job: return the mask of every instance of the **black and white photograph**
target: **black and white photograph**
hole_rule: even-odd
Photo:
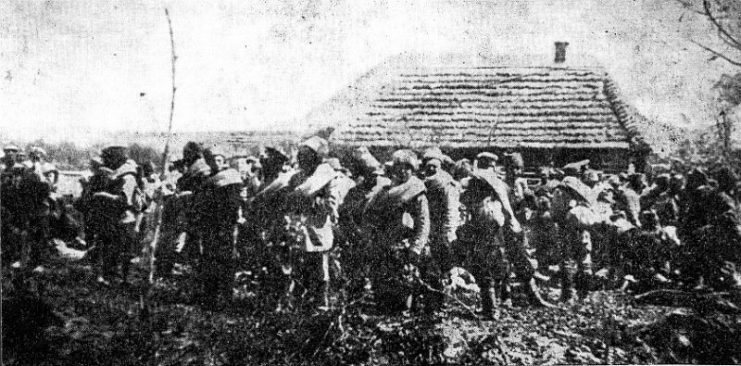
[[[0,364],[5,365],[564,365],[741,364],[741,0],[5,0],[0,3]]]

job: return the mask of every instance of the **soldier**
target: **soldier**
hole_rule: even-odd
[[[524,160],[520,153],[510,153],[505,155],[505,169],[506,179],[505,183],[511,187],[512,197],[510,197],[514,206],[519,206],[521,202],[525,199],[525,195],[529,192],[528,184],[526,179],[520,176],[524,169]]]
[[[635,173],[628,176],[628,183],[622,190],[620,196],[621,200],[618,201],[619,205],[626,214],[629,221],[636,227],[640,227],[641,224],[639,218],[641,208],[640,197],[646,187],[646,182],[645,175],[639,173]]]
[[[299,243],[301,247],[301,255],[296,270],[299,279],[309,303],[318,304],[321,309],[329,309],[330,278],[329,261],[334,242],[334,227],[338,219],[338,210],[341,199],[340,176],[329,164],[323,162],[328,152],[328,143],[322,138],[315,136],[306,140],[300,145],[297,157],[299,170],[291,178],[288,185],[290,192],[285,203],[287,211],[300,226]]]
[[[473,167],[469,159],[464,158],[456,161],[453,167],[453,177],[456,181],[460,182],[464,179],[470,176],[473,171]]]
[[[384,172],[378,160],[363,146],[353,151],[351,168],[355,182],[354,186],[348,193],[339,209],[339,228],[338,239],[344,246],[340,247],[344,267],[346,271],[349,295],[355,299],[363,294],[370,277],[370,261],[368,248],[369,242],[364,230],[363,219],[364,207],[370,198],[384,187],[388,186],[392,183],[387,177],[383,176]]]
[[[212,170],[204,158],[204,149],[202,144],[190,141],[183,147],[183,164],[185,171],[176,183],[177,193],[170,212],[163,216],[163,230],[165,227],[164,222],[168,222],[168,234],[163,236],[159,243],[164,245],[162,253],[171,258],[164,268],[171,268],[172,259],[174,259],[175,250],[174,245],[183,238],[181,233],[185,232],[185,237],[180,252],[181,262],[188,262],[198,257],[200,237],[201,231],[195,229],[199,223],[195,220],[197,216],[194,204],[195,197],[206,186],[206,182],[212,174]],[[169,230],[172,227],[174,231]]]
[[[554,220],[558,225],[560,234],[562,266],[561,271],[562,291],[561,300],[565,302],[572,302],[578,295],[585,296],[589,290],[589,281],[593,273],[592,262],[592,237],[591,230],[593,226],[601,222],[602,217],[592,210],[594,203],[594,196],[590,187],[574,176],[566,176],[554,195],[552,212]]]
[[[540,184],[537,188],[535,192],[536,196],[540,197],[544,196],[549,198],[552,197],[553,191],[557,188],[560,183],[560,181],[556,178],[555,169],[545,166],[541,166],[538,172],[540,179]]]
[[[632,247],[627,252],[627,272],[635,276],[645,291],[647,285],[666,285],[670,280],[674,263],[673,254],[677,252],[680,243],[675,233],[664,229],[660,224],[658,215],[654,211],[644,210],[641,214],[641,227],[631,241]]]
[[[468,226],[463,230],[469,232],[466,237],[472,241],[469,252],[472,259],[472,272],[481,290],[482,298],[482,310],[486,318],[496,317],[493,308],[498,298],[506,302],[510,295],[509,277],[510,263],[520,280],[525,283],[525,290],[531,306],[552,306],[541,297],[534,278],[535,269],[528,255],[522,227],[516,218],[509,199],[509,188],[497,176],[496,169],[497,155],[485,151],[477,156],[477,169],[474,173],[462,198],[462,202],[467,208],[470,216]]]
[[[3,149],[4,153],[0,167],[0,211],[1,215],[0,222],[2,226],[2,236],[3,240],[2,253],[3,261],[10,264],[20,253],[19,236],[21,229],[18,212],[20,207],[15,176],[16,155],[19,149],[16,145],[6,145]]]
[[[102,260],[102,266],[98,281],[104,284],[110,284],[110,280],[115,274],[120,265],[121,282],[126,284],[130,264],[137,242],[137,236],[135,230],[137,212],[141,209],[141,198],[136,179],[137,171],[137,164],[126,157],[126,148],[121,146],[111,146],[102,150],[101,157],[105,167],[113,171],[110,178],[110,182],[105,190],[93,193],[93,198],[99,200],[105,212],[103,216],[104,224],[100,239]]]
[[[104,206],[101,205],[102,201],[94,199],[94,193],[105,191],[111,183],[110,181],[113,171],[105,167],[101,158],[95,157],[90,160],[90,169],[93,176],[80,178],[80,182],[82,186],[82,193],[79,199],[75,203],[75,208],[83,214],[83,220],[85,239],[88,248],[87,257],[94,264],[99,265],[101,249],[100,238],[102,233],[105,228],[103,219],[105,212]]]
[[[441,292],[443,288],[442,284],[444,275],[452,268],[451,257],[452,253],[451,246],[457,240],[456,231],[459,225],[460,217],[460,190],[458,184],[451,175],[442,169],[443,162],[450,159],[443,155],[439,149],[429,149],[424,154],[422,160],[426,177],[424,181],[427,190],[426,194],[429,202],[430,218],[431,222],[430,243],[432,258],[436,265],[427,270],[431,272],[429,277],[434,288]],[[435,308],[439,308],[443,302],[442,293],[432,293],[431,305]]]
[[[16,160],[12,168],[2,172],[2,198],[4,234],[14,238],[15,247],[10,247],[8,255],[20,259],[23,267],[30,265],[32,267],[39,263],[43,253],[49,249],[50,229],[50,209],[49,202],[52,186],[44,173],[44,151],[36,147],[33,151],[33,162],[25,160],[23,164],[17,162],[20,151],[15,154]],[[9,151],[12,158],[14,148],[10,148]]]
[[[370,198],[365,209],[364,218],[372,245],[369,249],[372,265],[371,280],[374,297],[379,310],[393,312],[413,309],[416,295],[421,291],[421,282],[435,281],[429,244],[430,224],[429,206],[424,183],[415,176],[420,163],[412,150],[399,150],[393,153],[391,163],[388,171],[393,182],[391,186],[385,187]],[[434,308],[432,293],[425,293],[425,310],[429,314]]]
[[[267,186],[275,180],[284,170],[285,165],[291,160],[280,148],[274,147],[266,147],[263,153],[260,157],[260,163],[262,167],[263,179],[263,187]]]
[[[243,183],[240,175],[236,170],[226,167],[224,163],[225,159],[224,155],[208,149],[204,151],[204,159],[213,173],[203,184],[194,197],[194,204],[199,242],[200,255],[197,266],[198,276],[201,286],[201,304],[208,307],[223,306],[231,301],[235,271],[234,244],[236,236],[235,232],[241,200],[240,193]]]
[[[2,173],[9,172],[15,166],[16,162],[16,157],[20,149],[15,145],[9,144],[11,145],[6,145],[3,149],[3,153],[4,153],[0,167],[0,172]]]
[[[643,211],[648,210],[654,209],[654,206],[658,201],[662,194],[666,193],[668,191],[670,183],[670,174],[659,174],[654,181],[654,185],[641,194],[640,199],[640,205]]]

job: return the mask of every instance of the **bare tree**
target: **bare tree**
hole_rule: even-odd
[[[724,44],[719,47],[712,47],[692,39],[690,41],[711,54],[710,62],[719,59],[737,67],[741,67],[741,0],[676,0],[688,10],[705,17],[713,27],[718,37]],[[714,86],[717,93],[717,101],[719,109],[716,119],[716,125],[721,147],[727,159],[731,149],[731,137],[734,127],[732,111],[741,105],[741,71],[734,75],[724,74]]]
[[[741,67],[741,1],[735,0],[676,0],[688,10],[704,16],[711,23],[719,38],[724,43],[723,48],[714,48],[694,40],[690,41],[712,54],[711,61],[719,58],[735,66]]]

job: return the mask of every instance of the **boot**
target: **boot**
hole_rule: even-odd
[[[574,288],[574,273],[570,269],[565,266],[562,266],[561,271],[562,271],[561,278],[561,284],[562,290],[561,294],[560,301],[566,303],[573,303],[577,298],[577,294]]]
[[[542,297],[540,294],[539,289],[534,278],[531,278],[526,284],[525,289],[530,305],[534,307],[539,307],[554,308],[555,306],[544,299]]]
[[[508,280],[503,280],[498,283],[499,295],[500,306],[507,308],[512,308],[511,288]]]
[[[496,295],[495,290],[489,287],[483,287],[480,292],[481,296],[482,306],[482,317],[485,319],[494,319],[495,317],[494,310],[494,306],[496,302]]]
[[[579,298],[583,299],[587,297],[589,293],[590,289],[590,273],[580,272],[576,276],[575,281],[575,285],[577,293]]]
[[[329,283],[328,281],[324,281],[322,285],[321,293],[321,300],[318,308],[321,310],[325,311],[330,309],[329,294],[330,290],[329,287]]]

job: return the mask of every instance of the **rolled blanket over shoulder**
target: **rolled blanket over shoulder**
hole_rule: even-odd
[[[310,198],[316,195],[333,180],[340,175],[328,164],[324,163],[319,165],[313,173],[307,177],[300,173],[294,177],[292,184],[298,183],[294,189],[294,194],[306,198]]]

